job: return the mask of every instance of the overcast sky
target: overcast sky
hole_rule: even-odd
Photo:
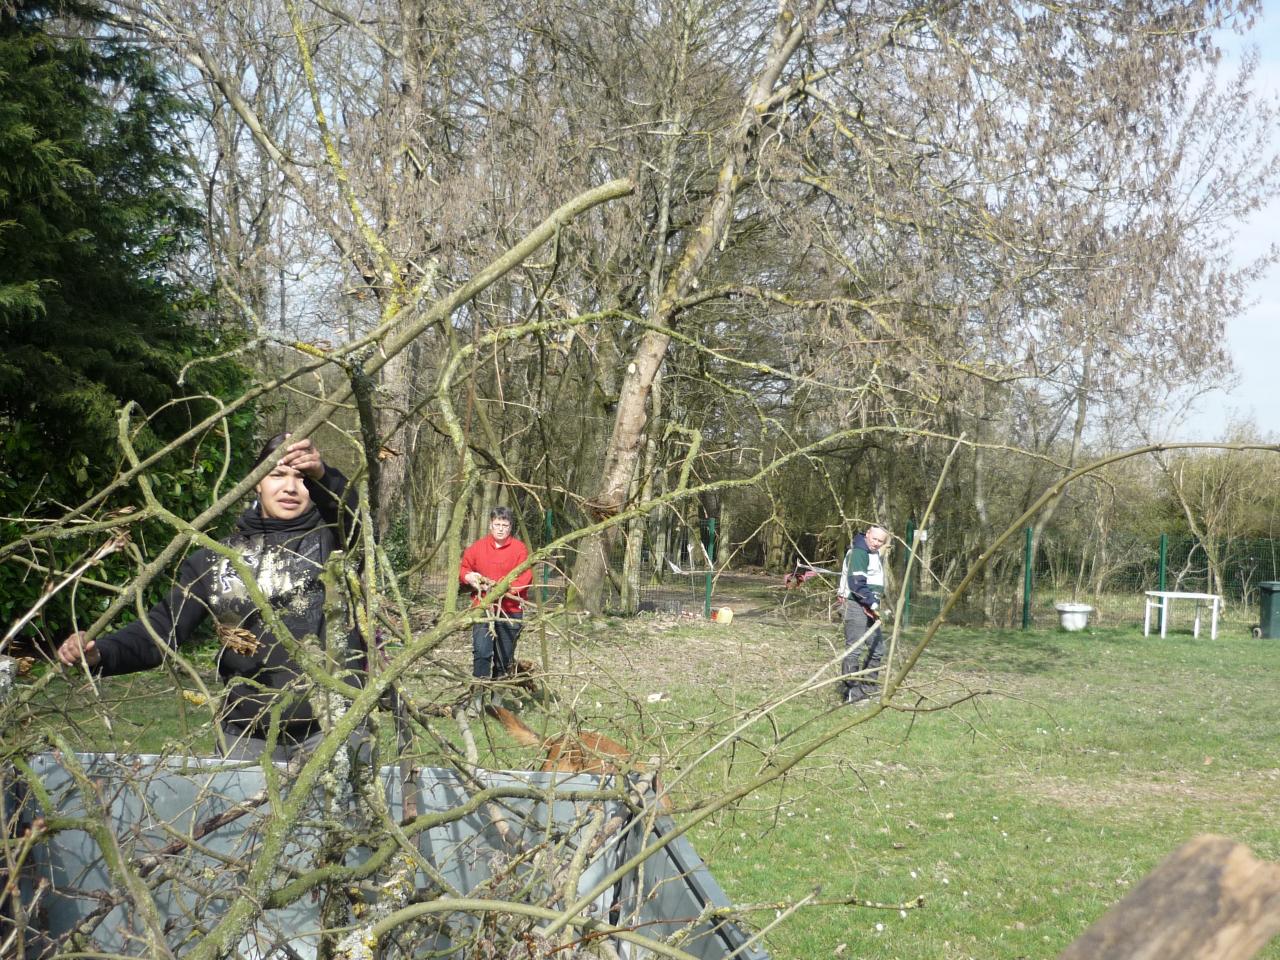
[[[1231,391],[1218,391],[1199,400],[1195,412],[1177,432],[1180,439],[1219,439],[1233,420],[1250,419],[1264,436],[1280,437],[1280,269],[1275,268],[1254,290],[1255,303],[1245,315],[1231,322],[1228,328],[1228,343],[1239,381]],[[1243,42],[1258,48],[1261,60],[1255,86],[1259,92],[1274,93],[1280,90],[1280,0],[1267,0],[1265,17]],[[1235,240],[1236,259],[1244,263],[1263,253],[1271,243],[1280,243],[1280,200],[1240,227]],[[1233,38],[1223,41],[1228,50],[1239,50],[1240,40]],[[1280,130],[1276,130],[1276,140],[1280,145]]]

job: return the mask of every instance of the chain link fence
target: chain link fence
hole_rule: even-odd
[[[994,557],[987,573],[978,577],[950,619],[954,621],[999,626],[1050,626],[1058,624],[1057,603],[1083,603],[1093,608],[1090,623],[1098,626],[1143,625],[1146,591],[1162,590],[1217,594],[1223,598],[1222,626],[1246,630],[1259,622],[1259,583],[1280,580],[1280,540],[1234,539],[1207,543],[1190,536],[1159,535],[1144,537],[1122,532],[1100,539],[1082,541],[1046,534],[1035,547],[1028,577],[1029,538],[1021,538]],[[947,555],[957,545],[946,541],[911,578],[909,615],[914,622],[924,622],[936,614],[954,578],[938,575],[939,566],[947,573]],[[896,567],[900,576],[905,566],[905,557]]]
[[[1207,544],[1191,536],[1115,533],[1103,538],[1076,539],[1049,532],[1040,539],[1028,564],[1029,537],[1016,538],[995,554],[948,616],[951,622],[975,626],[1056,626],[1058,603],[1084,603],[1093,608],[1090,623],[1098,626],[1143,625],[1146,590],[1216,593],[1223,597],[1222,626],[1247,630],[1259,621],[1259,583],[1280,579],[1280,540],[1231,539]],[[604,610],[616,613],[652,612],[701,615],[717,604],[717,594],[731,582],[740,594],[744,581],[716,563],[722,551],[714,518],[690,519],[673,510],[635,520],[611,546],[607,562]],[[897,532],[890,558],[892,601],[905,589],[907,624],[923,624],[936,615],[951,589],[962,580],[983,545],[975,532],[935,526],[918,545],[909,585],[903,581],[912,527]],[[541,608],[563,603],[581,540],[561,544],[536,566],[529,599]],[[779,612],[789,617],[829,619],[835,577],[825,576],[797,591],[782,591],[780,577],[761,577],[761,589],[777,586]],[[590,524],[585,516],[529,508],[517,511],[519,533],[534,552]],[[442,550],[413,585],[421,595],[440,596],[452,571],[446,571]]]

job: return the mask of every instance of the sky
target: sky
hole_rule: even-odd
[[[1252,299],[1256,301],[1245,314],[1228,323],[1227,342],[1239,382],[1230,390],[1216,391],[1200,399],[1193,412],[1175,433],[1179,440],[1213,440],[1222,438],[1232,422],[1250,419],[1264,437],[1280,438],[1280,266],[1254,287]],[[1261,57],[1255,88],[1259,93],[1280,93],[1280,0],[1266,0],[1264,16],[1242,43],[1256,46]],[[1265,252],[1270,244],[1280,244],[1280,198],[1239,227],[1235,234],[1234,251],[1237,261],[1244,263]],[[1240,39],[1223,37],[1223,45],[1229,52],[1241,49]],[[1274,134],[1280,149],[1280,129]]]

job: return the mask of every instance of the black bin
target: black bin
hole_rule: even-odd
[[[1260,622],[1260,637],[1276,639],[1280,637],[1280,581],[1269,581],[1258,583],[1261,601]]]

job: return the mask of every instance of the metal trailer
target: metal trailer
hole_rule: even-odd
[[[80,754],[65,763],[49,753],[28,761],[39,789],[26,789],[20,777],[7,784],[4,820],[19,827],[8,836],[11,853],[24,825],[39,817],[83,818],[94,809],[105,811],[117,851],[144,879],[170,949],[179,956],[189,950],[235,901],[264,833],[272,824],[271,803],[263,801],[196,839],[191,834],[264,794],[267,784],[261,767],[217,759]],[[609,779],[593,775],[511,771],[480,774],[482,785],[535,795],[507,796],[416,833],[412,891],[399,890],[397,903],[440,899],[441,881],[462,896],[481,888],[487,898],[520,897],[511,878],[498,891],[483,887],[497,872],[514,879],[531,876],[512,849],[558,846],[560,858],[570,858],[592,811],[599,818],[601,801],[580,797]],[[80,949],[126,956],[144,955],[147,941],[143,912],[123,894],[119,876],[89,831],[71,826],[31,846],[17,878],[29,958],[69,944],[68,933],[81,926]],[[768,960],[742,928],[712,916],[728,899],[684,837],[676,837],[599,895],[585,911],[593,919],[660,941],[676,935],[675,946],[703,960]],[[311,960],[317,955],[320,898],[307,894],[282,907],[261,911],[234,950],[246,960]],[[588,859],[577,889],[588,892],[638,852],[663,840],[675,828],[670,818],[632,818]],[[484,920],[466,910],[414,928],[414,943],[397,942],[393,955],[463,957]],[[319,796],[307,798],[304,814],[288,837],[272,885],[314,865],[325,836]],[[454,770],[426,769],[419,776],[413,805],[420,814],[460,809],[473,794]],[[400,770],[389,766],[378,771],[384,810],[363,810],[364,823],[403,819]],[[368,916],[377,914],[381,875],[374,872],[361,888]],[[613,937],[612,946],[626,960],[655,956],[653,950]],[[370,850],[359,848],[344,852],[347,866],[369,863]],[[630,817],[625,805],[607,800],[604,815]],[[12,931],[12,909],[8,922],[0,918],[0,940]],[[349,824],[357,823],[356,804],[346,804]],[[92,786],[88,805],[78,783]]]

